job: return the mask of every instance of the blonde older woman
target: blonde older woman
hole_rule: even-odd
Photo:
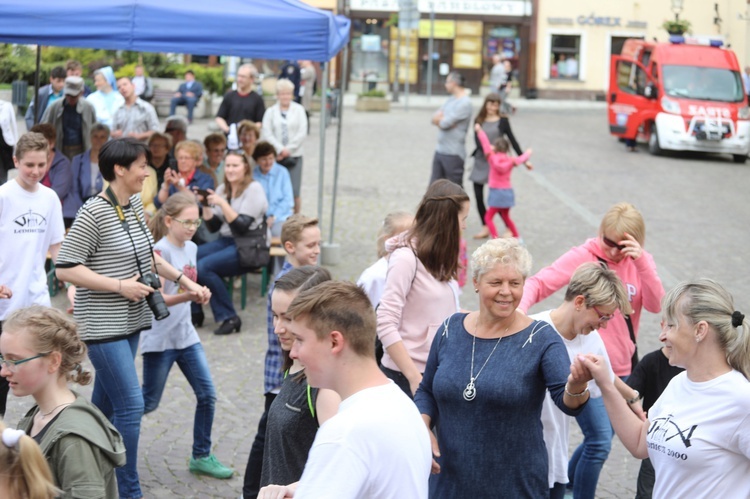
[[[708,278],[679,284],[666,295],[663,302],[663,325],[660,339],[667,349],[670,365],[682,367],[686,370],[675,376],[649,411],[647,421],[641,421],[630,411],[607,374],[606,360],[599,356],[588,356],[582,359],[584,365],[590,370],[602,392],[605,404],[616,433],[627,449],[638,459],[650,458],[656,474],[653,497],[714,497],[744,499],[750,497],[750,349],[750,323],[741,312],[735,310],[731,295],[718,283]]]
[[[431,492],[432,498],[484,497],[491,491],[501,491],[506,497],[543,497],[548,495],[547,458],[540,417],[547,389],[555,403],[565,414],[576,415],[589,398],[587,372],[578,361],[571,366],[564,344],[549,324],[533,320],[517,310],[523,291],[524,282],[531,268],[531,257],[516,239],[494,239],[481,246],[472,256],[473,282],[479,297],[479,311],[459,313],[447,318],[433,341],[423,378],[415,397],[415,401],[428,427],[437,426],[437,438],[433,443],[434,462]]]
[[[276,84],[277,103],[270,107],[263,116],[261,139],[270,142],[277,151],[277,162],[288,169],[291,177],[295,203],[294,208],[294,213],[298,213],[300,209],[300,192],[303,158],[303,142],[307,134],[308,124],[307,117],[304,107],[294,101],[294,85],[289,79],[279,79]]]
[[[177,192],[214,189],[215,185],[213,177],[201,171],[198,166],[202,165],[204,154],[203,145],[193,140],[186,140],[177,144],[175,148],[175,154],[177,162],[177,171],[168,168],[164,173],[164,180],[154,200],[154,204],[158,209],[165,202],[169,196]]]

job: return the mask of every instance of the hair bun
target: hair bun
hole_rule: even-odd
[[[745,315],[738,311],[734,311],[732,314],[732,326],[736,328],[742,326],[743,323],[745,318]]]

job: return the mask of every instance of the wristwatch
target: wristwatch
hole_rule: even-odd
[[[640,393],[636,390],[634,390],[635,394],[635,396],[634,397],[630,399],[626,399],[627,403],[632,405],[633,404],[639,401],[641,397],[640,398]]]

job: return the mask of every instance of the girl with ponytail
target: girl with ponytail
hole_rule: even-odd
[[[68,383],[89,384],[92,380],[91,372],[83,367],[88,349],[78,335],[76,324],[61,311],[47,307],[35,305],[12,312],[3,323],[3,333],[0,337],[0,375],[6,378],[14,395],[20,397],[31,395],[36,403],[17,426],[38,444],[48,464],[55,484],[62,492],[63,497],[71,497],[74,490],[84,488],[91,491],[93,497],[117,497],[117,488],[114,469],[125,464],[125,448],[120,434],[95,406],[68,387]],[[23,447],[26,437],[21,437],[17,442]],[[36,493],[35,497],[47,497]]]
[[[16,430],[6,427],[0,420],[0,497],[26,499],[53,499],[61,492],[54,486],[49,468],[37,444],[21,430]]]

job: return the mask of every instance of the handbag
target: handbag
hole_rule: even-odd
[[[293,168],[298,165],[297,164],[297,159],[298,158],[289,156],[281,160],[277,160],[277,163],[289,169]]]
[[[265,214],[262,221],[257,228],[247,231],[241,235],[233,234],[239,262],[241,268],[259,268],[267,266],[270,261],[270,247],[267,237],[267,225]]]

